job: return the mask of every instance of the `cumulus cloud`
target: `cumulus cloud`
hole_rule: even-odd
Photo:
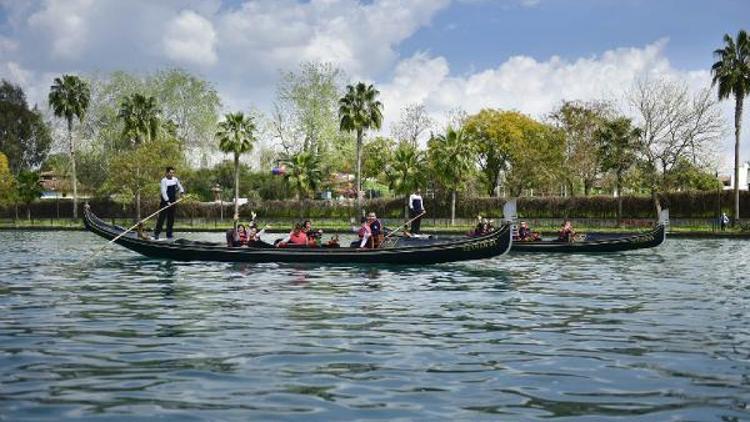
[[[190,10],[185,10],[167,24],[163,43],[164,47],[164,53],[171,59],[178,63],[182,63],[202,65],[214,65],[218,58],[214,49],[217,41],[216,33],[211,22],[195,12]]]
[[[89,36],[88,29],[88,15],[87,11],[91,9],[93,0],[49,0],[44,8],[32,14],[28,19],[28,24],[31,29],[48,34],[52,41],[51,52],[54,57],[70,59],[79,57],[84,50]]]

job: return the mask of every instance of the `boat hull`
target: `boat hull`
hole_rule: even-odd
[[[141,239],[130,232],[114,241],[119,245],[150,258],[181,261],[247,262],[251,263],[274,262],[381,264],[398,264],[419,265],[490,258],[506,254],[511,246],[511,228],[506,225],[482,237],[433,243],[426,245],[412,245],[400,247],[375,249],[337,248],[267,248],[227,247],[223,245],[188,241],[163,242]],[[84,223],[90,231],[108,240],[112,240],[123,233],[124,229],[107,223],[95,216],[88,207],[84,211]]]
[[[529,242],[514,241],[512,248],[513,253],[606,253],[619,252],[656,247],[662,244],[666,239],[666,227],[660,223],[656,228],[649,232],[630,235],[623,235],[603,237],[598,239],[590,235],[594,239],[572,242],[541,241]]]

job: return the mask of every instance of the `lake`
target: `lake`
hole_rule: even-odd
[[[390,420],[617,420],[750,420],[750,278],[747,273],[750,241],[670,239],[657,249],[603,256],[509,255],[491,260],[417,267],[188,263],[151,261],[115,245],[90,260],[91,255],[107,242],[87,232],[34,232],[0,231],[0,420],[153,420],[301,420],[311,421]],[[192,237],[221,239],[222,234],[197,234]]]

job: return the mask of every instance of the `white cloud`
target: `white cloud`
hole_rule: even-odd
[[[200,65],[214,65],[217,61],[217,56],[214,48],[217,41],[216,33],[211,22],[195,12],[190,10],[185,10],[167,24],[163,43],[165,55],[176,62]]]
[[[93,0],[48,0],[43,9],[31,15],[28,20],[29,28],[48,34],[52,42],[51,53],[57,58],[63,58],[70,59],[79,57],[84,50],[89,36],[87,17],[87,11],[91,9]]]

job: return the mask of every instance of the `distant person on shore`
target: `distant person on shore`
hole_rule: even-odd
[[[723,212],[720,218],[720,227],[722,232],[726,230],[726,228],[730,221],[729,218],[725,212]]]
[[[421,189],[418,188],[415,193],[411,194],[409,198],[409,216],[410,220],[414,220],[411,223],[411,230],[410,230],[412,234],[421,234],[421,229],[420,231],[422,215],[425,211],[424,206],[423,199],[421,195]]]
[[[159,213],[157,223],[154,232],[154,239],[158,241],[166,218],[167,227],[166,229],[167,239],[173,239],[173,228],[176,205],[173,205],[177,200],[179,194],[184,194],[184,189],[175,175],[175,168],[170,166],[166,168],[165,177],[161,179],[160,186],[160,209],[169,206],[169,207]]]

